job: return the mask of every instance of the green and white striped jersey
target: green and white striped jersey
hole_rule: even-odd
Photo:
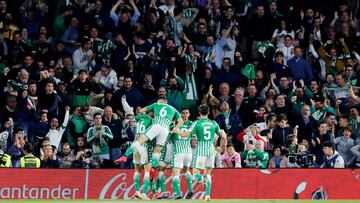
[[[197,139],[196,149],[195,152],[195,156],[204,156],[206,157],[214,154],[214,144],[215,134],[219,134],[220,132],[220,128],[218,124],[214,121],[207,118],[201,118],[201,119],[193,123],[190,129],[189,130],[191,133],[191,135],[196,135]]]
[[[184,138],[177,134],[173,134],[172,137],[174,143],[173,148],[174,155],[175,154],[192,154],[191,141],[191,139],[192,135],[186,138]],[[180,127],[179,131],[184,132],[188,131],[190,128],[193,122],[191,121],[187,121]]]
[[[136,137],[142,134],[145,134],[146,129],[148,129],[152,124],[152,118],[147,115],[143,114],[140,114],[136,116],[135,119],[137,121],[136,126],[136,135],[135,135]]]
[[[147,115],[143,114],[140,114],[136,116],[135,119],[137,121],[136,126],[135,138],[139,137],[140,135],[144,135],[146,131],[152,124],[152,118]],[[152,141],[149,141],[144,143],[141,145],[149,149],[150,144],[151,145],[153,145]]]
[[[163,103],[154,103],[154,104],[147,106],[146,109],[147,112],[151,111],[155,112],[154,113],[153,125],[159,125],[166,128],[169,128],[171,124],[175,117],[176,120],[180,118],[181,116],[179,112],[173,107],[167,104]]]

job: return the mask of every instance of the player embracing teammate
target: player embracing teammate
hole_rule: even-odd
[[[181,199],[183,195],[180,188],[180,172],[183,168],[189,189],[186,193],[186,198],[190,198],[193,194],[193,180],[202,181],[206,189],[206,200],[210,200],[211,182],[211,171],[214,166],[215,152],[214,145],[215,135],[217,134],[226,141],[226,134],[221,130],[216,122],[208,119],[209,109],[208,105],[200,105],[198,109],[200,115],[199,120],[193,123],[189,119],[190,113],[188,109],[183,109],[180,114],[175,108],[167,104],[167,99],[164,97],[160,97],[157,102],[142,109],[138,112],[144,114],[153,113],[154,117],[150,126],[142,133],[137,133],[136,140],[123,156],[114,162],[121,163],[126,162],[128,156],[132,153],[136,153],[133,157],[140,156],[135,158],[141,162],[134,163],[138,166],[135,170],[134,179],[136,193],[136,197],[142,199],[148,199],[146,193],[149,187],[148,179],[154,183],[156,180],[158,169],[160,169],[159,176],[157,180],[162,192],[159,196],[161,198],[167,198],[165,185],[166,179],[165,174],[165,170],[171,159],[172,175],[172,185],[174,192],[173,199]],[[191,141],[192,136],[196,136],[197,141],[193,165],[193,177],[189,170],[192,157]],[[144,165],[145,172],[144,179],[144,187],[141,194],[139,190],[139,185],[141,165]],[[152,150],[149,143],[153,140],[157,143],[151,157],[151,163],[147,161],[149,158],[148,153]],[[150,175],[150,179],[147,172],[150,167],[151,164]],[[172,131],[170,129],[173,122]],[[200,171],[204,171],[202,176]]]

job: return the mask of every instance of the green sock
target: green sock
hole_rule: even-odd
[[[161,190],[161,192],[166,192],[166,183],[165,185],[166,180],[165,173],[162,171],[160,171],[159,174],[159,182]]]
[[[196,180],[201,181],[202,179],[202,175],[200,174],[194,174],[194,180]]]
[[[180,181],[179,176],[173,176],[172,180],[172,184],[173,190],[177,195],[181,195],[180,185]]]
[[[153,168],[157,168],[159,163],[160,158],[160,154],[158,153],[153,153],[152,158],[152,166]]]
[[[140,178],[141,174],[139,172],[135,172],[133,178],[135,190],[137,192],[141,191],[140,190]]]
[[[155,194],[157,189],[157,186],[156,181],[154,182],[150,182],[151,186],[152,195],[153,194]]]
[[[150,183],[149,172],[145,172],[144,177],[144,181],[142,182],[144,182],[142,193],[148,194],[147,193],[149,189],[150,185]]]
[[[141,145],[140,144],[140,143],[136,141],[136,142],[133,143],[126,151],[124,155],[128,157],[130,155],[135,151],[139,149]]]
[[[188,185],[188,191],[192,191],[191,192],[193,191],[192,176],[190,172],[187,172],[186,175],[186,181]]]
[[[206,183],[206,196],[210,196],[211,189],[212,179],[211,181],[211,176],[209,175],[207,175],[206,180],[207,180]]]

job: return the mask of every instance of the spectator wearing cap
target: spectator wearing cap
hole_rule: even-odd
[[[99,79],[100,84],[104,87],[105,91],[108,90],[115,91],[117,88],[118,81],[117,74],[113,69],[111,69],[109,65],[103,64],[101,67],[100,71],[97,72],[95,76],[96,77]]]
[[[355,157],[351,151],[351,149],[354,145],[355,144],[353,139],[351,137],[351,133],[352,131],[350,126],[346,126],[343,131],[343,135],[340,137],[335,138],[334,141],[335,148],[340,155],[344,158],[345,163],[345,167],[348,168],[352,167],[355,162],[356,157]]]
[[[304,83],[307,84],[314,78],[312,68],[307,60],[303,58],[303,51],[301,47],[300,46],[296,46],[294,49],[294,57],[289,60],[287,64],[289,68],[290,76],[296,81],[298,81],[302,79],[306,82]]]
[[[69,92],[74,94],[73,99],[72,105],[75,106],[82,106],[87,105],[90,99],[90,95],[92,92],[95,93],[99,93],[100,91],[100,86],[96,80],[95,81],[91,81],[88,77],[89,76],[87,71],[85,70],[80,70],[78,74],[79,74],[77,79],[73,81],[70,85]]]
[[[123,110],[121,103],[121,97],[125,95],[130,106],[136,109],[136,107],[142,106],[144,103],[143,95],[141,91],[136,87],[133,86],[133,81],[131,77],[127,76],[125,76],[124,81],[124,86],[116,91],[115,92],[113,96],[111,101],[112,105],[112,107],[114,110],[118,115],[122,115]]]

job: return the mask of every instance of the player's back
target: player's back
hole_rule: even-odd
[[[180,115],[180,113],[173,107],[167,104],[163,103],[155,103],[147,107],[148,112],[149,111],[153,111],[154,113],[154,117],[153,124],[156,125],[156,124],[160,125],[164,127],[169,127],[175,116],[175,118],[178,118]]]
[[[147,128],[151,126],[152,122],[152,118],[147,115],[143,114],[140,114],[136,116],[135,119],[137,121],[136,126],[136,136],[141,135],[139,134],[144,134]]]
[[[196,147],[197,155],[200,156],[209,156],[213,153],[214,145],[215,133],[219,133],[220,129],[217,123],[214,121],[207,118],[201,118],[200,120],[196,121],[193,125],[193,129],[191,130],[191,134],[195,134],[197,138],[197,143]]]

